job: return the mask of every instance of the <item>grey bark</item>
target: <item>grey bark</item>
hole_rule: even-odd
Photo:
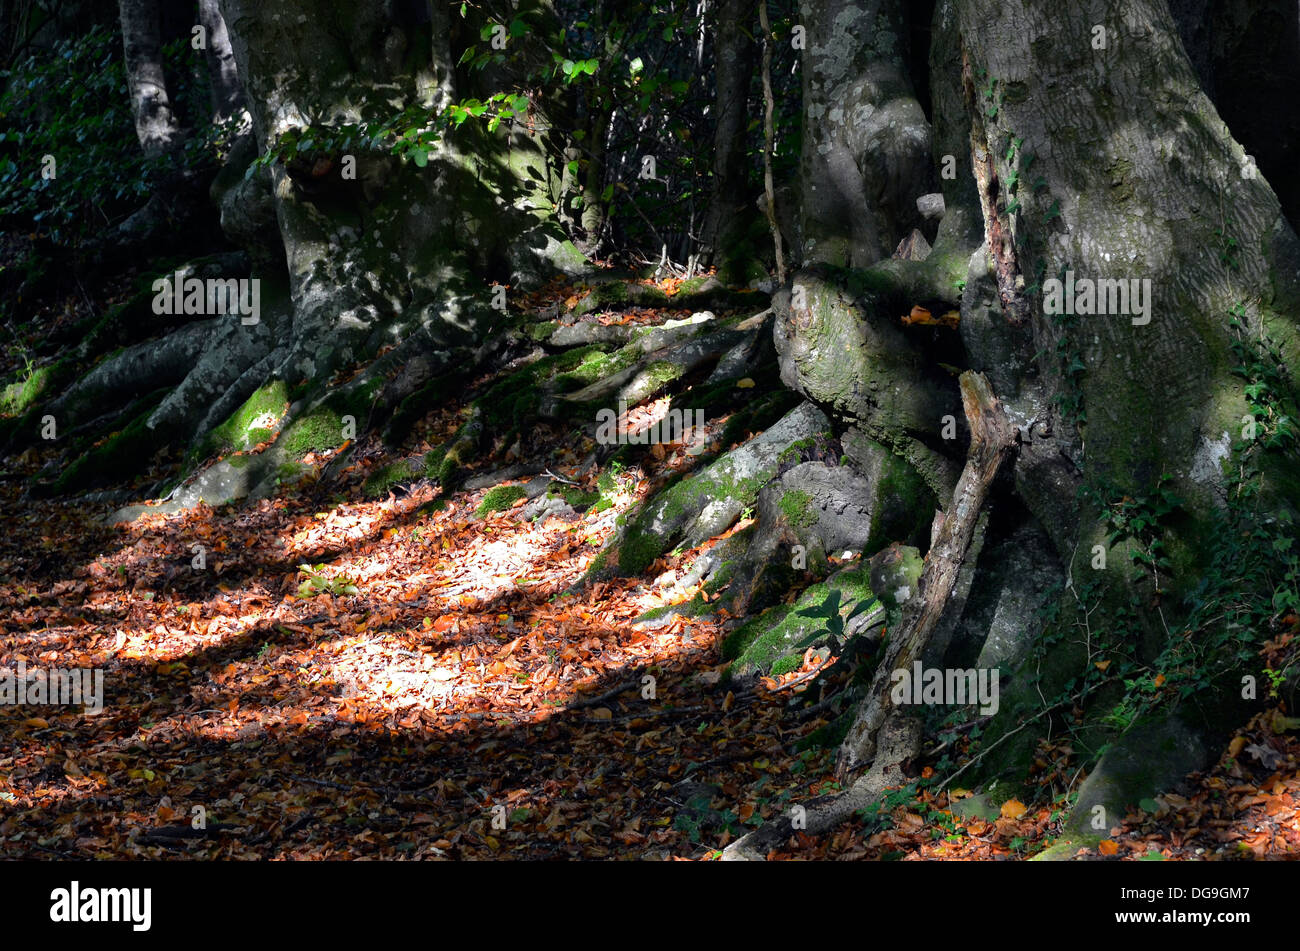
[[[1256,162],[1273,187],[1293,228],[1300,225],[1300,181],[1293,171],[1300,148],[1300,114],[1293,108],[1279,108],[1300,86],[1300,8],[1288,0],[1171,0],[1170,7],[1186,50],[1204,90],[1237,139]]]
[[[205,31],[205,54],[210,82],[213,114],[216,119],[223,120],[232,116],[243,107],[243,97],[236,64],[227,28],[217,0],[199,0],[199,20]]]
[[[949,604],[991,486],[1001,464],[1013,448],[1017,435],[984,377],[968,370],[961,378],[963,409],[972,433],[966,464],[925,563],[916,594],[902,606],[901,621],[891,633],[889,645],[840,750],[835,774],[841,782],[874,757],[881,726],[891,718],[910,716],[893,705],[890,683],[894,670],[908,671],[922,657]]]
[[[930,131],[905,69],[905,35],[899,0],[872,0],[862,3],[845,0],[801,0],[800,21],[807,31],[802,60],[804,121],[801,158],[803,261],[863,267],[889,255],[902,237],[922,223],[914,201],[931,190]]]
[[[168,152],[179,144],[181,133],[178,121],[172,110],[162,63],[158,0],[119,0],[119,7],[129,92],[139,141],[146,154],[154,156]]]
[[[1025,341],[1019,352],[1053,353],[1062,334],[1087,367],[1079,390],[1087,416],[1084,477],[1112,479],[1135,493],[1165,470],[1176,475],[1179,490],[1204,514],[1214,495],[1194,457],[1203,437],[1233,431],[1244,410],[1239,384],[1228,366],[1228,310],[1234,303],[1256,301],[1255,329],[1266,310],[1273,330],[1285,340],[1294,336],[1298,244],[1267,181],[1238,174],[1244,154],[1199,86],[1165,4],[1154,0],[1127,5],[1121,17],[1099,2],[1068,10],[1026,1],[966,0],[959,19],[967,56],[977,174],[985,154],[989,255],[1005,255],[1025,282],[998,301],[1000,332]],[[1126,315],[1094,315],[1063,324],[1045,313],[1035,283],[1068,271],[1077,277],[1151,280],[1150,322],[1142,325]],[[1060,369],[1040,356],[1037,368],[1019,360],[1000,368],[1023,381],[1037,369],[1061,392]],[[1046,394],[1029,389],[1008,410],[1023,422],[1043,414]],[[1219,228],[1242,248],[1234,264],[1219,253],[1223,244]],[[1094,27],[1108,27],[1107,49],[1094,49]],[[1014,189],[1008,185],[1029,153],[1033,164]],[[1011,163],[1006,160],[1011,140],[1024,140]],[[995,248],[994,224],[1004,233],[1002,246]],[[1025,187],[1029,176],[1041,177],[1040,188]],[[992,78],[993,100],[981,95]],[[1153,88],[1169,89],[1169,95],[1150,96]]]
[[[744,266],[742,245],[750,224],[752,211],[746,198],[748,191],[748,167],[746,151],[747,128],[749,121],[748,95],[755,64],[755,45],[753,39],[752,0],[722,0],[717,9],[717,22],[714,41],[715,57],[715,92],[714,107],[716,115],[712,169],[713,186],[706,238],[724,281],[732,281],[744,275],[735,271]]]

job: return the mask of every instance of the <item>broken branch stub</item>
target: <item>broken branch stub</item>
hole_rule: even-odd
[[[892,716],[905,715],[893,703],[889,687],[894,670],[910,671],[913,663],[921,657],[951,595],[992,482],[1015,443],[1016,433],[983,374],[966,370],[959,379],[963,407],[972,435],[966,462],[946,514],[925,561],[917,594],[901,607],[901,619],[896,630],[889,632],[888,647],[838,755],[836,777],[841,783],[875,756],[881,726]]]

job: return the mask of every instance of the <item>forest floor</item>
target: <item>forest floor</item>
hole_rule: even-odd
[[[795,803],[833,790],[834,751],[807,742],[831,714],[805,702],[803,670],[749,684],[727,679],[719,648],[732,620],[724,612],[658,626],[631,623],[649,609],[695,597],[677,578],[701,550],[675,551],[643,576],[600,582],[568,594],[611,533],[615,518],[686,459],[679,453],[647,454],[645,466],[620,473],[606,509],[575,517],[522,518],[523,498],[504,511],[476,514],[487,489],[442,496],[434,482],[414,480],[375,500],[362,491],[368,477],[404,452],[427,450],[453,432],[462,407],[449,404],[427,417],[401,452],[367,448],[332,484],[302,484],[274,499],[106,525],[109,505],[24,499],[13,475],[0,482],[0,667],[103,669],[105,709],[95,716],[62,706],[0,705],[0,853],[9,858],[586,858],[711,859],[733,838]],[[1192,779],[1188,796],[1167,795],[1125,818],[1087,858],[1151,859],[1273,858],[1300,855],[1300,741],[1272,730],[1272,712],[1246,725],[1213,772]],[[990,815],[961,807],[972,791],[938,789],[932,767],[918,762],[915,782],[830,835],[792,838],[772,859],[1012,859],[1031,856],[1054,836],[1082,772],[1067,737],[1041,743],[1042,801],[1005,803]],[[576,434],[557,476],[574,478],[591,442]],[[832,670],[830,689],[848,678]]]

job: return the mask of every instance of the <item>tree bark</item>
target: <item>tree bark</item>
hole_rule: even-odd
[[[230,44],[229,34],[217,0],[200,0],[199,7],[200,24],[204,27],[206,37],[205,56],[211,89],[213,116],[219,121],[230,117],[243,108],[243,96],[233,51]]]
[[[119,6],[129,91],[138,139],[146,154],[152,157],[166,153],[180,144],[181,131],[171,106],[162,61],[158,0],[119,0]]]
[[[774,149],[774,136],[773,115],[775,106],[771,80],[771,61],[774,38],[768,21],[767,0],[760,0],[759,11],[763,35],[762,56],[762,79],[764,110],[763,168],[765,213],[773,241],[777,283],[785,285],[786,273],[781,233],[777,218],[772,169],[772,160]]]
[[[752,33],[752,0],[723,0],[717,7],[717,20],[714,37],[715,61],[715,87],[714,108],[716,116],[712,165],[713,185],[705,239],[723,282],[734,283],[744,277],[743,270],[754,249],[743,247],[751,221],[752,209],[747,198],[749,191],[748,157],[746,147],[749,119],[748,96],[755,64],[755,45]]]
[[[802,58],[803,130],[801,166],[803,261],[863,268],[889,255],[900,240],[922,222],[914,202],[929,190],[932,179],[929,126],[908,78],[904,53],[906,39],[899,0],[871,0],[862,4],[845,0],[801,0],[799,21],[807,30]]]

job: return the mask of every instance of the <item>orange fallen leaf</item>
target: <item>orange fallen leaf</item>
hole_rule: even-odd
[[[1098,846],[1100,854],[1109,856],[1118,854],[1119,848],[1118,844],[1112,840],[1107,839],[1101,841]]]
[[[1027,807],[1022,803],[1015,799],[1009,799],[1002,804],[1000,808],[1000,813],[1004,818],[1011,819],[1016,819],[1024,815],[1027,811]]]

